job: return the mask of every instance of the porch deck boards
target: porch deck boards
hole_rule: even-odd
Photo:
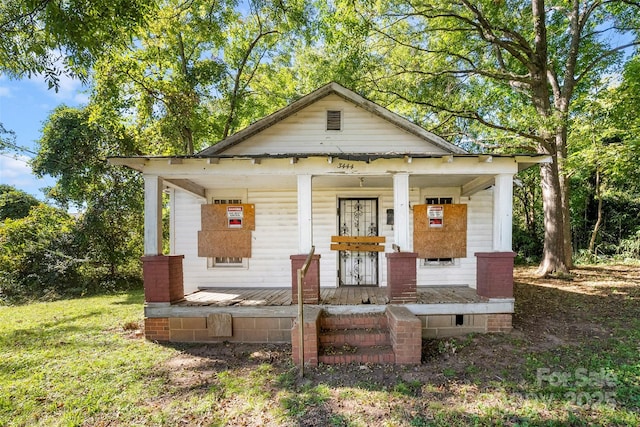
[[[292,304],[290,288],[210,288],[185,296],[185,299],[176,305],[183,306],[197,306],[234,307],[288,306]],[[320,289],[320,305],[360,305],[364,304],[379,305],[385,305],[389,303],[387,288],[373,287],[353,287],[325,288]],[[431,286],[417,288],[417,304],[472,303],[483,302],[474,289],[462,286]]]

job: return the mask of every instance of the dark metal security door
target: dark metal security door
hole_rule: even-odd
[[[378,236],[378,199],[370,198],[348,199],[339,199],[339,236]],[[378,252],[344,251],[339,251],[339,284],[343,286],[354,285],[371,286],[378,285]]]

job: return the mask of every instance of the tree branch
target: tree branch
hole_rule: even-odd
[[[537,135],[522,131],[522,130],[505,126],[494,123],[487,120],[476,111],[471,111],[455,110],[446,106],[440,105],[425,101],[411,99],[393,90],[376,88],[377,91],[386,94],[395,96],[399,99],[412,104],[425,106],[435,110],[448,113],[459,118],[474,120],[490,128],[514,134],[527,139],[535,141],[542,144],[545,144],[544,139]]]

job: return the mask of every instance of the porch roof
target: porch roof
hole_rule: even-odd
[[[411,187],[460,187],[463,196],[472,194],[494,184],[495,175],[503,173],[514,174],[533,165],[552,162],[550,156],[538,154],[495,154],[459,154],[437,155],[421,153],[409,153],[389,152],[385,153],[346,153],[332,154],[314,153],[245,155],[239,156],[223,155],[110,157],[108,162],[113,165],[123,165],[146,174],[162,177],[166,185],[184,190],[199,197],[204,197],[206,188],[216,188],[222,185],[228,188],[239,186],[245,188],[296,188],[297,183],[296,176],[300,174],[314,175],[314,187],[386,187],[391,185],[390,177],[396,173],[409,173]],[[230,178],[220,180],[221,175]]]

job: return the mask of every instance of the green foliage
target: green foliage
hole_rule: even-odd
[[[40,201],[26,192],[19,190],[12,186],[0,184],[0,222],[7,218],[14,219],[19,219],[27,216],[31,208],[40,204]]]
[[[154,0],[100,0],[96,1],[74,0],[62,1],[42,0],[6,0],[0,3],[0,70],[12,77],[19,77],[41,74],[47,79],[50,88],[57,88],[61,74],[86,78],[90,67],[105,51],[131,42],[131,37],[143,22],[150,17],[155,4]]]
[[[137,276],[139,267],[137,263],[142,251],[143,202],[142,179],[136,172],[107,165],[106,156],[132,154],[136,152],[135,140],[123,126],[106,120],[95,120],[91,118],[92,111],[88,108],[81,110],[62,106],[56,109],[48,119],[39,142],[40,148],[33,162],[34,173],[41,175],[47,174],[57,178],[56,185],[48,191],[51,198],[64,205],[73,204],[82,208],[83,212],[75,229],[75,241],[80,251],[94,269],[91,275],[115,282],[131,276]]]
[[[639,68],[640,60],[636,57],[627,64],[621,84],[610,88],[589,94],[580,99],[580,115],[576,115],[571,127],[568,166],[571,171],[571,197],[572,224],[576,233],[575,243],[578,251],[584,250],[583,258],[591,261],[614,258],[621,259],[637,257],[637,235],[640,230],[640,172],[637,166],[640,161],[640,141],[637,130],[640,126],[640,117],[637,98],[640,94],[640,85],[637,72]],[[589,247],[592,239],[594,248]],[[600,221],[598,222],[600,204]]]
[[[262,94],[280,93],[280,88],[268,82],[284,65],[281,58],[291,52],[295,35],[303,35],[305,31],[307,9],[305,1],[292,1],[285,4],[252,0],[240,7],[233,0],[218,2],[214,8],[206,1],[185,2],[174,0],[163,3],[155,18],[144,27],[135,44],[113,52],[95,66],[92,102],[102,115],[125,117],[140,130],[140,148],[147,154],[180,155],[191,154],[222,139],[250,123],[282,106]]]
[[[82,261],[76,257],[73,233],[75,220],[61,210],[41,204],[31,209],[29,216],[19,219],[6,219],[0,227],[0,300],[11,302],[28,298],[47,298],[68,292],[80,286],[79,268]]]
[[[541,258],[543,250],[543,235],[544,231],[542,209],[542,198],[540,186],[540,178],[538,168],[530,168],[520,173],[516,176],[514,181],[513,226],[513,249],[517,253],[516,262],[525,264],[529,264],[539,262]]]

